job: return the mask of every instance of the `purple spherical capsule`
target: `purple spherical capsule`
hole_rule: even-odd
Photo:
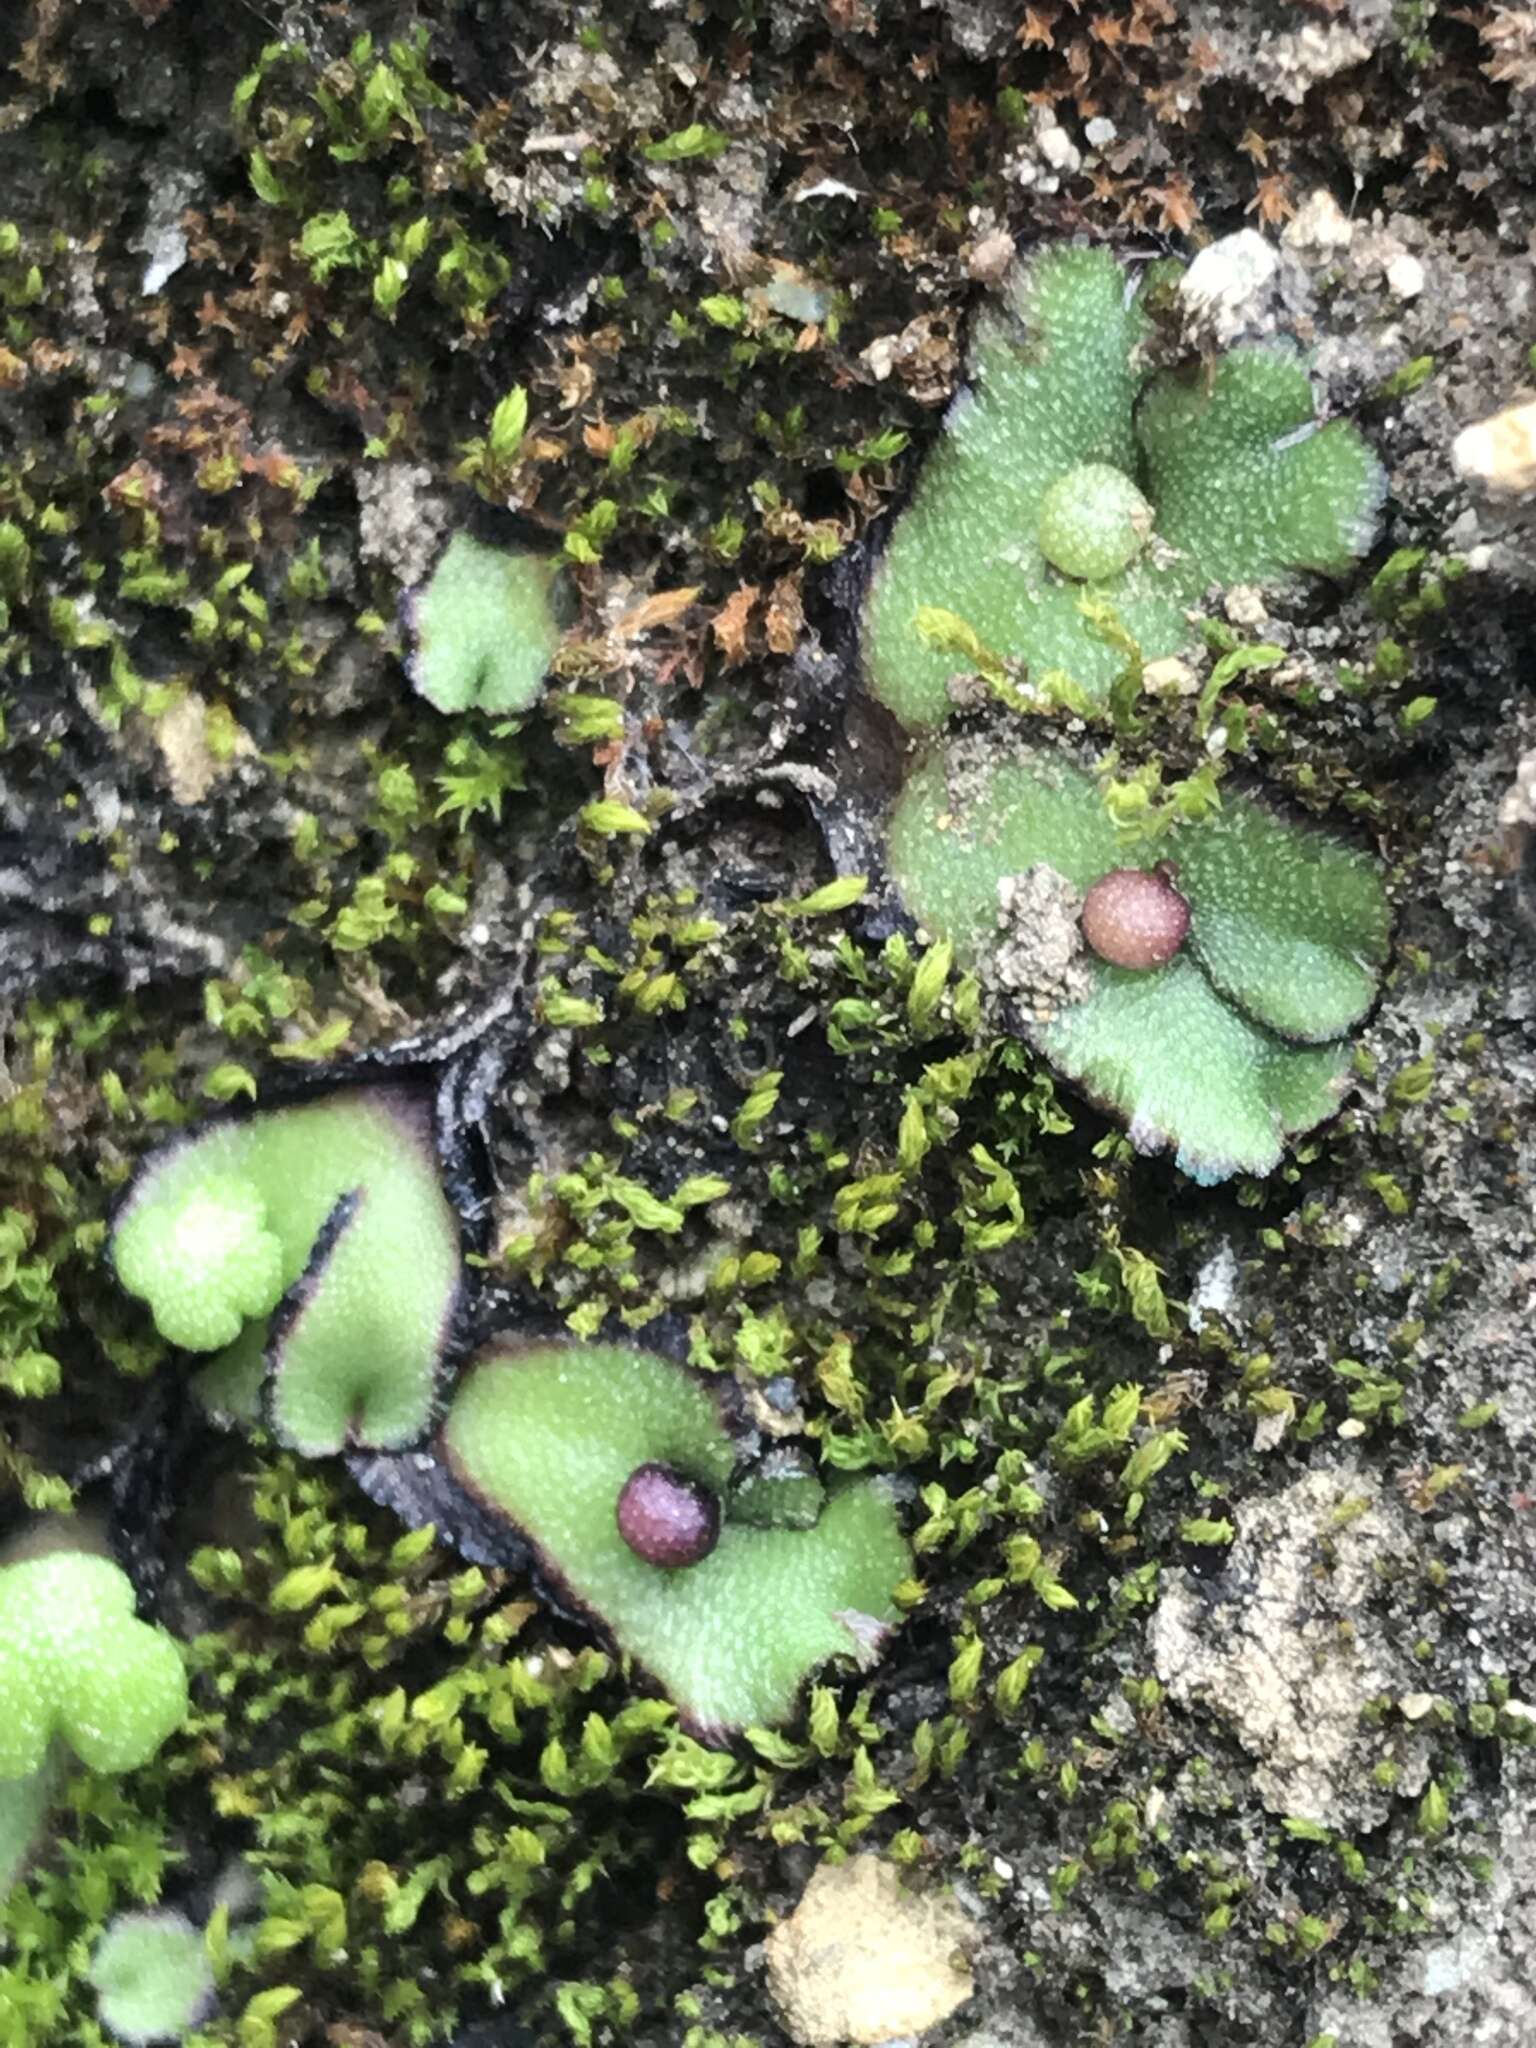
[[[1127,868],[1110,871],[1088,890],[1081,915],[1082,931],[1090,947],[1105,961],[1122,968],[1144,971],[1167,964],[1181,948],[1190,924],[1190,907],[1161,868],[1145,871]]]
[[[697,1564],[710,1554],[718,1541],[721,1503],[711,1489],[662,1463],[646,1463],[635,1469],[624,1483],[617,1500],[616,1517],[619,1534],[634,1553],[649,1564],[671,1569]]]

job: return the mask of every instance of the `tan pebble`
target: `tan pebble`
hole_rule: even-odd
[[[1489,491],[1503,495],[1521,495],[1536,487],[1536,400],[1528,400],[1509,407],[1463,429],[1454,440],[1451,451],[1454,466],[1461,476],[1484,485]]]
[[[940,1895],[919,1896],[906,1890],[895,1868],[873,1854],[862,1854],[841,1865],[822,1864],[814,1873],[793,1914],[772,1931],[765,1944],[769,1987],[791,2037],[804,2048],[867,2048],[924,2032],[950,2015],[972,1995],[973,1983],[965,1952],[973,1937],[972,1924],[953,1899]]]
[[[1235,625],[1257,628],[1267,624],[1269,617],[1261,592],[1253,585],[1236,585],[1225,594],[1223,608],[1229,621]]]
[[[176,803],[189,806],[202,802],[217,782],[230,772],[232,762],[219,760],[207,743],[207,702],[195,691],[190,691],[172,703],[156,722],[153,730],[164,761],[167,782]],[[234,735],[233,754],[250,755],[255,749],[248,735],[237,726]]]
[[[1354,235],[1353,225],[1332,193],[1325,188],[1316,188],[1304,201],[1282,232],[1282,242],[1293,249],[1329,252],[1346,248]]]
[[[989,234],[971,248],[966,259],[967,272],[978,282],[995,283],[1006,273],[1016,253],[1016,247],[1012,236],[1002,229]]]
[[[1196,694],[1200,687],[1200,679],[1191,666],[1179,657],[1171,656],[1151,661],[1144,666],[1142,682],[1144,693],[1160,696],[1179,696]]]

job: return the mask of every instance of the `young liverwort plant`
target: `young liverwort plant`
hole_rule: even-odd
[[[321,1100],[223,1121],[163,1148],[145,1162],[114,1228],[110,1249],[120,1282],[148,1303],[162,1336],[184,1349],[218,1354],[199,1384],[213,1411],[250,1422],[260,1414],[283,1443],[311,1457],[333,1453],[349,1444],[399,1449],[427,1432],[462,1282],[457,1219],[442,1191],[428,1104],[408,1088],[380,1086],[342,1090]]]
[[[909,912],[1007,1000],[1018,1029],[1060,1071],[1124,1120],[1139,1151],[1175,1148],[1177,1166],[1201,1183],[1274,1169],[1286,1138],[1308,1130],[1336,1111],[1351,1069],[1350,1033],[1372,1003],[1389,946],[1389,912],[1380,868],[1369,855],[1238,794],[1206,816],[1178,823],[1151,850],[1126,851],[1095,780],[1060,754],[969,741],[933,750],[912,773],[891,815],[887,848],[894,882]]]
[[[495,547],[461,531],[450,539],[427,582],[406,599],[405,620],[412,644],[406,663],[416,690],[441,713],[458,714],[473,709],[511,717],[530,709],[539,695],[561,636],[559,564],[556,557]]]
[[[109,1925],[92,1955],[89,1972],[101,2023],[112,2036],[128,2048],[151,2048],[151,2044],[183,2041],[215,2009],[214,1980],[203,1932],[181,1913],[161,1910],[120,1913]]]
[[[823,1487],[810,1466],[778,1457],[767,1471],[742,1466],[741,1446],[725,1419],[722,1388],[670,1359],[638,1349],[606,1344],[521,1344],[504,1339],[482,1352],[456,1392],[440,1438],[443,1459],[482,1513],[502,1519],[528,1541],[554,1585],[593,1616],[675,1701],[689,1726],[708,1740],[745,1726],[781,1723],[792,1715],[805,1679],[831,1657],[873,1660],[899,1617],[892,1596],[911,1566],[892,1498],[877,1480]]]
[[[1145,303],[1155,289],[1100,248],[1058,247],[1019,263],[976,321],[966,379],[871,581],[864,623],[864,661],[870,688],[910,730],[935,728],[951,715],[954,654],[931,628],[934,616],[956,617],[987,650],[1018,665],[1048,697],[1047,678],[1070,683],[1072,701],[1102,702],[1124,662],[1113,635],[1092,629],[1107,609],[1149,660],[1177,654],[1192,637],[1187,613],[1209,586],[1275,582],[1303,570],[1342,575],[1370,545],[1385,487],[1382,467],[1351,423],[1317,421],[1306,363],[1286,346],[1246,345],[1186,369],[1151,371],[1145,356],[1153,325]]]
[[[63,1550],[0,1567],[0,1781],[30,1780],[46,1770],[51,1746],[59,1739],[86,1765],[100,1771],[123,1772],[147,1762],[185,1717],[188,1694],[181,1648],[167,1632],[136,1617],[134,1588],[124,1572],[106,1557]]]

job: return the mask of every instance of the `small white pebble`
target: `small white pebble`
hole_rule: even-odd
[[[1080,153],[1063,127],[1054,123],[1040,128],[1036,136],[1036,145],[1041,155],[1055,170],[1066,173],[1076,172],[1081,163]]]
[[[1269,616],[1260,589],[1251,585],[1236,585],[1226,592],[1223,607],[1228,620],[1235,625],[1257,628],[1267,624]]]
[[[1212,325],[1219,334],[1236,333],[1268,286],[1280,264],[1276,251],[1257,230],[1248,227],[1220,239],[1199,252],[1180,281],[1177,293],[1191,315]]]
[[[967,256],[967,271],[970,276],[980,282],[994,283],[1006,273],[1016,253],[1013,237],[1005,230],[998,229],[990,233],[973,247]]]
[[[1146,664],[1143,671],[1143,689],[1145,693],[1158,696],[1171,695],[1194,695],[1200,688],[1200,678],[1190,665],[1176,655],[1157,659]]]
[[[894,365],[899,338],[896,334],[878,336],[861,353],[860,359],[877,383],[889,377]]]
[[[1336,251],[1347,247],[1353,236],[1353,226],[1332,193],[1325,188],[1316,188],[1304,201],[1283,231],[1282,239],[1287,246],[1297,250]]]
[[[1387,266],[1385,274],[1388,286],[1394,296],[1401,300],[1409,300],[1419,295],[1423,290],[1426,282],[1424,266],[1418,258],[1405,251],[1394,257]]]

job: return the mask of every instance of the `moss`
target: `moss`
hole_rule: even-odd
[[[248,1552],[203,1551],[193,1568],[224,1604],[225,1628],[198,1644],[203,1712],[174,1769],[211,1804],[260,1875],[264,1908],[240,1991],[298,1982],[344,2008],[374,2013],[414,2042],[442,2038],[464,2011],[548,1978],[603,1904],[611,1875],[660,1852],[648,1829],[640,1788],[673,1713],[663,1702],[625,1701],[606,1656],[561,1651],[537,1622],[537,1608],[500,1574],[457,1569],[426,1533],[401,1537],[376,1518],[361,1520],[333,1486],[293,1465],[265,1471],[250,1497],[266,1533]],[[402,1804],[402,1781],[422,1789]]]
[[[72,1778],[56,1797],[50,1824],[50,1853],[45,1863],[0,1901],[0,1926],[8,1947],[0,1966],[0,2040],[6,2048],[33,2048],[33,2044],[64,2041],[93,2005],[87,1970],[92,1946],[116,1911],[153,1902],[174,1865],[177,1853],[165,1824],[162,1800],[164,1777],[157,1773],[122,1784],[84,1774]]]

